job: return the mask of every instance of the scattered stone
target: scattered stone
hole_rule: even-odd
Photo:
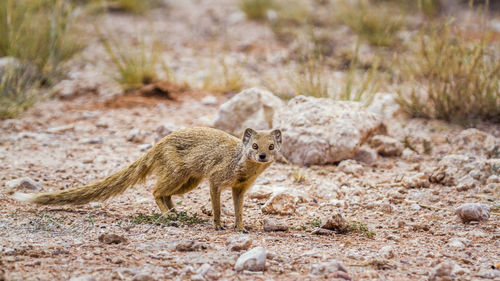
[[[454,280],[459,275],[466,273],[466,271],[453,261],[446,261],[437,265],[434,269],[429,279],[431,281],[437,281]]]
[[[20,178],[12,180],[11,180],[5,183],[5,187],[8,189],[15,189],[17,190],[22,189],[26,189],[35,191],[39,191],[44,187],[39,183],[35,182],[35,181],[28,177],[22,177],[24,178]]]
[[[278,221],[274,219],[270,218],[265,218],[264,221],[263,227],[264,231],[268,232],[281,231],[287,231],[288,229],[288,225],[285,223],[281,221]]]
[[[177,130],[182,128],[183,127],[178,127],[174,125],[170,124],[163,124],[165,125],[160,125],[155,131],[155,143],[159,141],[164,137]]]
[[[348,159],[352,159],[364,141],[375,131],[381,128],[382,124],[378,117],[364,108],[360,103],[347,101],[337,101],[327,98],[318,98],[302,96],[297,96],[288,102],[287,106],[282,108],[275,116],[273,125],[283,131],[283,141],[281,152],[292,163],[305,165],[333,163]]]
[[[118,94],[122,92],[122,90],[118,84],[100,73],[93,71],[83,71],[81,72],[70,72],[68,75],[68,79],[61,81],[53,87],[53,93],[61,99],[70,99],[81,95],[90,94],[101,95],[110,97]]]
[[[8,56],[3,56],[5,57],[0,57],[0,76],[3,76],[3,73],[9,69],[13,68],[13,69],[21,67],[21,63],[17,58]]]
[[[388,203],[382,203],[384,204],[380,204],[379,209],[383,212],[387,214],[389,214],[393,213],[394,209],[392,205]]]
[[[447,245],[454,248],[464,248],[468,245],[470,244],[470,240],[469,240],[465,238],[451,238],[448,243]]]
[[[339,233],[344,232],[346,231],[349,225],[348,223],[339,212],[335,214],[333,214],[330,218],[326,219],[324,223],[322,224],[321,228],[330,230],[335,231]]]
[[[352,280],[352,279],[348,274],[348,273],[341,271],[336,271],[334,272],[333,272],[327,276],[328,280],[331,280],[337,278],[341,278],[345,280]]]
[[[102,144],[103,142],[103,138],[101,137],[97,137],[93,138],[86,138],[80,139],[80,141],[79,142],[83,144]]]
[[[341,271],[346,273],[347,269],[346,268],[342,262],[336,260],[332,260],[332,261],[315,264],[311,266],[311,274],[315,275],[319,275]]]
[[[486,181],[487,184],[498,183],[500,183],[500,177],[497,175],[492,175],[488,177]]]
[[[156,281],[156,280],[151,274],[147,273],[139,273],[135,275],[134,275],[132,279],[132,281]]]
[[[115,234],[101,234],[98,239],[101,242],[107,244],[118,244],[127,242],[127,240],[125,237]]]
[[[397,101],[397,94],[393,93],[376,93],[371,104],[366,108],[370,111],[380,116],[384,119],[390,119],[394,118],[397,113],[401,111],[401,107]]]
[[[72,130],[76,127],[75,126],[74,124],[67,124],[69,125],[64,125],[56,127],[54,127],[47,129],[47,132],[50,133],[57,133]]]
[[[207,249],[207,245],[203,244],[204,243],[199,243],[193,240],[189,240],[187,241],[180,241],[176,243],[175,244],[175,249],[176,251],[185,252],[198,251],[203,249]]]
[[[404,160],[411,162],[416,162],[421,160],[422,158],[418,153],[408,148],[405,148],[402,152],[401,158]]]
[[[486,279],[499,280],[500,280],[500,270],[498,270],[499,267],[496,268],[498,269],[487,270],[483,270],[478,272],[475,276],[478,277]]]
[[[401,155],[404,148],[403,144],[398,140],[388,136],[381,135],[377,135],[373,137],[372,137],[370,141],[370,146],[376,150],[380,155],[386,157],[399,156]]]
[[[357,176],[361,176],[364,174],[364,170],[363,166],[357,163],[356,160],[352,160],[348,159],[350,160],[344,160],[339,164],[338,169],[343,172],[347,174],[351,174]]]
[[[137,143],[142,143],[144,140],[144,134],[141,130],[137,129],[133,129],[129,131],[127,135],[127,141]]]
[[[463,223],[466,223],[472,221],[484,221],[489,219],[490,215],[490,208],[488,205],[477,203],[467,203],[462,205],[455,210],[455,214],[461,219]]]
[[[71,281],[94,281],[96,280],[93,276],[89,275],[79,275],[81,276],[72,277],[68,280]],[[0,280],[2,280],[1,278]]]
[[[220,274],[217,273],[210,264],[206,263],[202,265],[197,269],[196,273],[204,279],[201,280],[215,280],[219,278]]]
[[[402,184],[404,187],[409,188],[427,188],[430,186],[429,177],[424,173],[419,173],[411,176],[407,176],[403,177]]]
[[[368,164],[370,164],[376,161],[378,157],[377,151],[373,149],[366,145],[363,145],[356,153],[354,156],[354,160]]]
[[[286,192],[282,192],[272,196],[264,205],[262,208],[262,212],[265,214],[291,215],[295,213],[296,209],[295,205],[297,198],[294,196]]]
[[[459,179],[459,183],[457,186],[457,190],[460,191],[466,191],[470,189],[476,188],[479,184],[480,183],[469,175],[465,175],[465,176]]]
[[[201,99],[201,104],[208,106],[218,105],[218,101],[216,97],[211,95],[208,95]]]
[[[322,228],[317,228],[315,229],[311,232],[311,234],[318,235],[326,235],[326,236],[330,235],[334,235],[337,233],[334,231]]]
[[[380,256],[383,258],[387,259],[391,259],[395,257],[394,251],[392,246],[383,246],[379,251]]]
[[[262,247],[256,247],[245,253],[240,256],[236,262],[234,269],[239,272],[244,270],[253,271],[265,271],[266,255],[266,249]]]
[[[144,144],[142,144],[137,147],[141,150],[139,151],[143,151],[143,152],[148,150],[153,147],[153,145],[148,143]]]
[[[419,204],[415,203],[414,203],[412,204],[411,204],[410,208],[413,210],[418,211],[422,208],[421,207]]]
[[[246,236],[242,236],[244,237],[238,237],[228,242],[228,245],[229,251],[235,251],[248,250],[252,244],[252,240],[248,237]]]
[[[233,97],[228,101],[220,106],[220,107],[214,122],[214,126],[219,129],[223,130],[237,136],[241,136],[245,129],[249,127],[258,130],[270,129],[274,127],[280,127],[273,123],[273,117],[278,110],[283,106],[283,101],[269,91],[253,88],[244,90]]]
[[[452,143],[458,151],[466,152],[470,155],[477,156],[493,157],[495,152],[496,148],[499,144],[494,136],[474,128],[470,128],[462,131],[453,139]]]

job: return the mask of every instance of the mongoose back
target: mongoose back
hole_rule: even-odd
[[[242,213],[244,194],[257,178],[274,160],[280,148],[282,139],[280,130],[264,131],[256,131],[249,128],[245,130],[242,139],[238,139],[220,130],[209,128],[198,127],[178,130],[166,136],[141,157],[124,169],[99,181],[85,186],[68,189],[58,192],[34,194],[16,193],[12,196],[18,200],[45,205],[85,204],[94,201],[102,201],[122,193],[128,188],[137,183],[144,182],[147,176],[152,173],[156,174],[157,181],[154,187],[154,198],[162,213],[175,211],[171,196],[183,194],[197,187],[204,178],[208,178],[210,185],[210,195],[214,219],[214,225],[216,229],[222,229],[220,217],[220,195],[222,190],[227,187],[232,189],[232,193],[235,213],[235,228],[239,231],[245,231],[242,221]]]

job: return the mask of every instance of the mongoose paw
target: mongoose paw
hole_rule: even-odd
[[[245,234],[248,234],[248,231],[243,227],[236,227],[235,225],[234,229],[238,232]]]

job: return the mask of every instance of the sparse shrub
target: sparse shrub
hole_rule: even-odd
[[[206,91],[226,94],[227,93],[232,93],[239,92],[243,88],[244,80],[242,73],[235,68],[230,68],[223,59],[221,62],[222,69],[222,73],[214,69],[211,74],[205,78],[203,83],[203,87]]]
[[[420,35],[420,47],[412,52],[410,56],[402,64],[404,79],[414,82],[408,91],[399,90],[399,102],[405,111],[414,117],[437,118],[459,123],[467,123],[479,119],[500,122],[500,61],[498,49],[488,47],[488,40],[486,34],[482,39],[478,40],[467,38],[457,29],[453,30],[447,25],[441,28],[431,28],[427,36],[423,31]]]
[[[137,88],[143,85],[151,83],[158,79],[155,67],[160,61],[160,51],[157,43],[148,43],[143,39],[138,42],[137,46],[131,46],[121,47],[124,46],[108,35],[105,35],[99,32],[100,34],[101,41],[107,53],[118,70],[118,75],[114,78],[127,90]]]
[[[61,0],[27,0],[21,1],[5,0],[0,2],[0,56],[12,56],[17,58],[24,62],[28,62],[36,66],[44,75],[46,80],[50,80],[53,74],[57,73],[61,64],[71,58],[85,46],[78,36],[73,25],[76,17],[72,6],[67,1]]]
[[[341,21],[350,27],[363,39],[375,46],[391,47],[396,45],[399,41],[396,35],[403,27],[402,12],[391,5],[373,4],[367,0],[358,0],[354,3],[347,1],[342,1],[335,10],[335,16]]]
[[[373,238],[376,234],[376,233],[369,230],[366,224],[358,221],[349,221],[349,225],[346,231],[348,233],[353,232],[361,234],[369,238]]]
[[[16,117],[34,103],[37,99],[36,91],[39,85],[40,78],[37,71],[26,65],[19,66],[12,64],[13,65],[8,65],[4,72],[0,73],[0,119],[7,119]]]
[[[239,0],[239,8],[244,12],[248,19],[257,20],[262,20],[266,18],[267,16],[267,12],[272,9],[276,6],[274,1],[272,0]]]
[[[375,62],[368,71],[360,75],[357,74],[359,41],[354,50],[354,57],[349,64],[349,68],[345,76],[345,84],[337,90],[333,91],[331,89],[325,73],[324,63],[322,58],[318,51],[314,52],[301,64],[301,70],[297,76],[292,78],[292,84],[295,90],[296,94],[311,96],[321,98],[332,98],[338,100],[342,100],[362,102],[366,105],[370,104],[373,99],[373,95],[378,89],[378,84],[375,78],[378,68],[378,62]]]
[[[170,226],[189,225],[202,223],[207,222],[207,220],[198,218],[196,213],[190,215],[186,212],[182,212],[170,213],[162,215],[162,214],[154,212],[150,215],[140,213],[133,217],[132,218],[132,223],[137,224],[144,224],[163,225]]]

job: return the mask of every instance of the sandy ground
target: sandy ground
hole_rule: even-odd
[[[267,199],[252,194],[245,200],[244,222],[249,230],[248,234],[233,232],[232,200],[229,191],[223,194],[223,222],[228,230],[214,231],[206,210],[209,203],[208,187],[205,181],[196,190],[175,199],[178,210],[188,212],[208,221],[192,225],[169,226],[133,223],[133,217],[158,211],[151,193],[155,177],[103,203],[79,206],[43,207],[20,203],[9,197],[7,187],[2,186],[0,197],[0,264],[6,280],[64,280],[87,274],[98,280],[187,280],[200,278],[196,271],[204,264],[209,264],[214,272],[206,279],[235,280],[299,280],[334,279],[331,275],[312,275],[312,267],[334,259],[343,262],[352,280],[427,280],[438,263],[452,261],[463,269],[454,276],[455,280],[500,280],[500,217],[494,214],[485,222],[464,224],[452,213],[455,208],[466,202],[479,202],[498,207],[499,188],[485,194],[483,186],[459,192],[456,187],[432,184],[427,188],[406,189],[399,180],[403,176],[431,170],[444,155],[460,152],[447,141],[465,128],[436,121],[410,120],[402,117],[390,126],[390,133],[400,140],[405,133],[432,140],[432,153],[412,158],[380,157],[373,164],[363,164],[363,174],[344,174],[336,165],[303,167],[275,162],[256,182],[253,193],[268,188],[284,187],[291,192],[304,194],[304,200],[298,202],[294,215],[271,215],[262,213],[261,208]],[[29,177],[42,185],[41,191],[54,191],[89,183],[117,171],[139,157],[147,148],[144,144],[153,143],[158,126],[167,124],[178,127],[208,126],[227,96],[216,96],[219,104],[205,105],[200,100],[209,93],[187,92],[174,101],[143,98],[133,99],[118,95],[111,100],[90,94],[68,100],[51,100],[40,102],[19,119],[0,121],[0,180],[2,184],[21,177]],[[213,1],[184,1],[166,14],[156,10],[148,19],[113,13],[102,20],[107,28],[127,35],[133,23],[138,30],[153,22],[154,30],[170,43],[168,55],[178,76],[194,85],[204,79],[205,60],[210,65],[220,54],[212,56],[213,52],[232,42],[222,55],[239,59],[242,50],[254,45],[253,51],[246,55],[248,86],[263,84],[260,77],[278,75],[280,64],[279,56],[283,51],[268,29],[241,18],[236,6],[228,1],[220,4],[221,9],[210,8]],[[269,252],[264,272],[235,272],[234,264],[242,252],[228,250],[231,240],[247,237],[253,242],[251,247],[262,246]],[[315,219],[328,217],[339,212],[347,219],[364,223],[376,235],[370,238],[360,233],[317,235],[311,233]],[[100,48],[89,48],[75,63],[75,69],[105,72],[107,67]],[[287,223],[290,229],[285,232],[264,232],[262,222],[266,217]],[[127,240],[118,244],[107,244],[99,241],[100,234],[118,234]],[[478,127],[499,139],[500,127],[486,124]],[[187,241],[193,241],[199,246],[190,251],[177,251],[176,246]],[[227,41],[211,41],[227,23],[235,27],[225,30]],[[455,238],[464,238],[462,246],[449,243]],[[295,181],[296,174],[303,174],[305,181]],[[134,132],[138,137],[132,141],[127,140]],[[415,207],[413,201],[429,207]],[[61,126],[69,126],[63,130],[52,130]],[[18,189],[22,192],[33,192],[26,189]],[[241,30],[250,30],[243,35]]]

